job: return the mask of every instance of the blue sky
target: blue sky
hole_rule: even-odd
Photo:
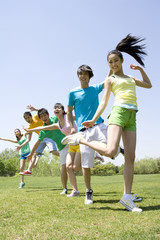
[[[137,0],[133,1],[123,0],[119,1],[95,0],[83,0],[79,1],[71,0],[46,0],[30,0],[26,1],[18,0],[1,0],[0,3],[0,78],[1,84],[0,103],[1,113],[0,136],[14,139],[14,129],[19,127],[22,131],[22,125],[26,124],[23,118],[23,112],[26,111],[26,107],[29,103],[38,108],[46,107],[52,117],[53,113],[53,105],[57,102],[61,102],[66,108],[69,90],[79,85],[79,81],[76,74],[77,68],[83,64],[87,64],[92,67],[95,77],[91,80],[91,84],[95,84],[104,80],[109,70],[106,58],[108,52],[116,47],[117,43],[129,33],[146,38],[147,51],[148,55],[145,58],[145,69],[152,82],[153,88],[149,90],[141,88],[137,88],[137,94],[139,111],[137,115],[137,140],[136,159],[148,157],[156,158],[160,156],[159,146],[160,126],[159,128],[160,118],[159,108],[160,96],[160,82],[158,73],[159,63],[159,51],[160,33],[159,22],[160,0]],[[140,73],[129,69],[131,63],[136,64],[135,60],[124,54],[124,62],[123,66],[125,74],[130,74],[140,79]],[[102,116],[107,124],[107,117],[111,110],[114,98],[111,96],[107,107]],[[0,152],[7,148],[13,148],[14,144],[0,141]],[[119,165],[123,162],[123,157],[118,157],[114,164]],[[36,134],[32,140],[31,147],[37,139]]]

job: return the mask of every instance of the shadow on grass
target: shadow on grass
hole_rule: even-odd
[[[117,209],[109,207],[105,206],[107,207],[101,207],[99,208],[93,207],[89,209],[96,210],[94,209],[99,210],[106,210],[119,211],[125,211],[123,210],[129,211],[126,209]]]
[[[116,203],[120,200],[97,200],[95,201],[93,202],[95,203]]]
[[[102,192],[106,195],[117,194],[117,192]],[[98,192],[94,193],[94,195],[101,195],[103,193],[101,192]]]
[[[31,192],[44,191],[62,191],[62,188],[56,188],[52,189],[47,187],[28,187],[30,188],[26,189],[26,192]]]
[[[142,207],[143,211],[151,211],[160,210],[160,205],[156,205],[154,206],[150,206]]]
[[[117,209],[109,207],[98,207],[100,208],[96,207],[93,207],[89,209],[103,210],[107,210],[120,211],[127,211],[127,212],[129,211],[125,208],[126,209],[122,208],[123,209]],[[154,206],[150,206],[142,207],[143,212],[148,211],[155,211],[160,210],[160,205],[156,205]],[[117,203],[120,201],[118,200],[119,201],[114,200],[108,201],[102,200],[102,201],[100,200],[98,201],[94,201],[94,203]],[[140,207],[141,209],[141,206]]]

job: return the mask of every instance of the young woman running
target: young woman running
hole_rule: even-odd
[[[14,132],[15,135],[17,140],[16,141],[14,140],[4,138],[0,138],[0,140],[8,141],[13,143],[17,143],[20,145],[16,146],[15,145],[15,150],[19,151],[19,149],[21,154],[20,157],[20,173],[24,171],[25,163],[26,160],[28,155],[30,154],[30,145],[29,147],[30,136],[27,134],[22,134],[20,130],[19,129],[15,129]],[[22,188],[25,186],[24,180],[24,176],[22,174],[20,177],[21,180],[19,188],[21,189]]]
[[[124,147],[124,155],[125,159],[124,170],[124,193],[120,201],[121,204],[126,207],[130,211],[135,212],[140,212],[143,210],[137,207],[136,207],[133,201],[131,194],[132,185],[133,181],[134,167],[135,154],[136,142],[136,113],[138,110],[137,105],[136,90],[136,86],[147,88],[151,88],[152,86],[150,81],[147,75],[144,71],[142,67],[131,64],[131,70],[138,70],[141,74],[143,80],[138,79],[124,74],[122,65],[124,60],[121,52],[127,53],[136,59],[136,60],[140,65],[144,66],[142,59],[143,55],[147,55],[144,50],[145,46],[137,44],[144,40],[143,39],[132,36],[129,33],[124,39],[120,41],[115,50],[109,52],[107,58],[110,69],[110,76],[106,78],[104,85],[104,94],[101,102],[92,120],[81,123],[87,128],[92,127],[103,112],[107,105],[110,96],[111,90],[116,98],[110,115],[108,121],[107,140],[107,144],[101,142],[95,141],[87,142],[86,139],[79,136],[73,135],[66,137],[65,143],[78,143],[83,144],[92,148],[96,151],[103,155],[111,158],[116,155],[120,140],[121,136],[123,141]]]

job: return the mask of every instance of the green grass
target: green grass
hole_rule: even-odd
[[[68,239],[66,240],[75,239],[79,240],[98,239],[130,240],[135,239],[160,239],[160,175],[135,175],[133,189],[133,193],[136,193],[144,199],[136,205],[143,209],[143,213],[133,213],[128,211],[119,203],[123,190],[123,176],[118,175],[114,176],[108,176],[102,177],[92,176],[92,187],[94,191],[94,205],[84,205],[85,187],[83,177],[77,177],[78,184],[81,197],[77,198],[68,198],[59,194],[62,191],[60,177],[25,177],[26,186],[22,189],[18,189],[19,183],[19,177],[1,178],[0,181],[0,240],[47,240],[57,239],[59,240]],[[69,186],[71,191],[71,186]]]

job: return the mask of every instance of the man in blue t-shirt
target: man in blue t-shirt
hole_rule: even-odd
[[[71,132],[72,134],[76,132],[73,125],[73,109],[75,114],[78,131],[83,132],[85,138],[89,141],[97,140],[106,143],[107,141],[107,125],[103,124],[104,120],[100,117],[97,121],[95,125],[91,128],[87,129],[80,125],[85,121],[92,119],[98,107],[99,103],[98,94],[103,90],[104,86],[103,82],[97,85],[89,86],[89,81],[93,76],[93,72],[91,68],[87,65],[83,65],[78,68],[77,74],[80,81],[80,87],[75,88],[71,90],[69,94],[68,105],[68,118],[70,122],[71,128]],[[91,188],[91,181],[90,168],[94,167],[94,150],[84,145],[80,144],[81,156],[81,161],[83,174],[86,186],[86,191],[85,204],[93,204],[93,191]]]

